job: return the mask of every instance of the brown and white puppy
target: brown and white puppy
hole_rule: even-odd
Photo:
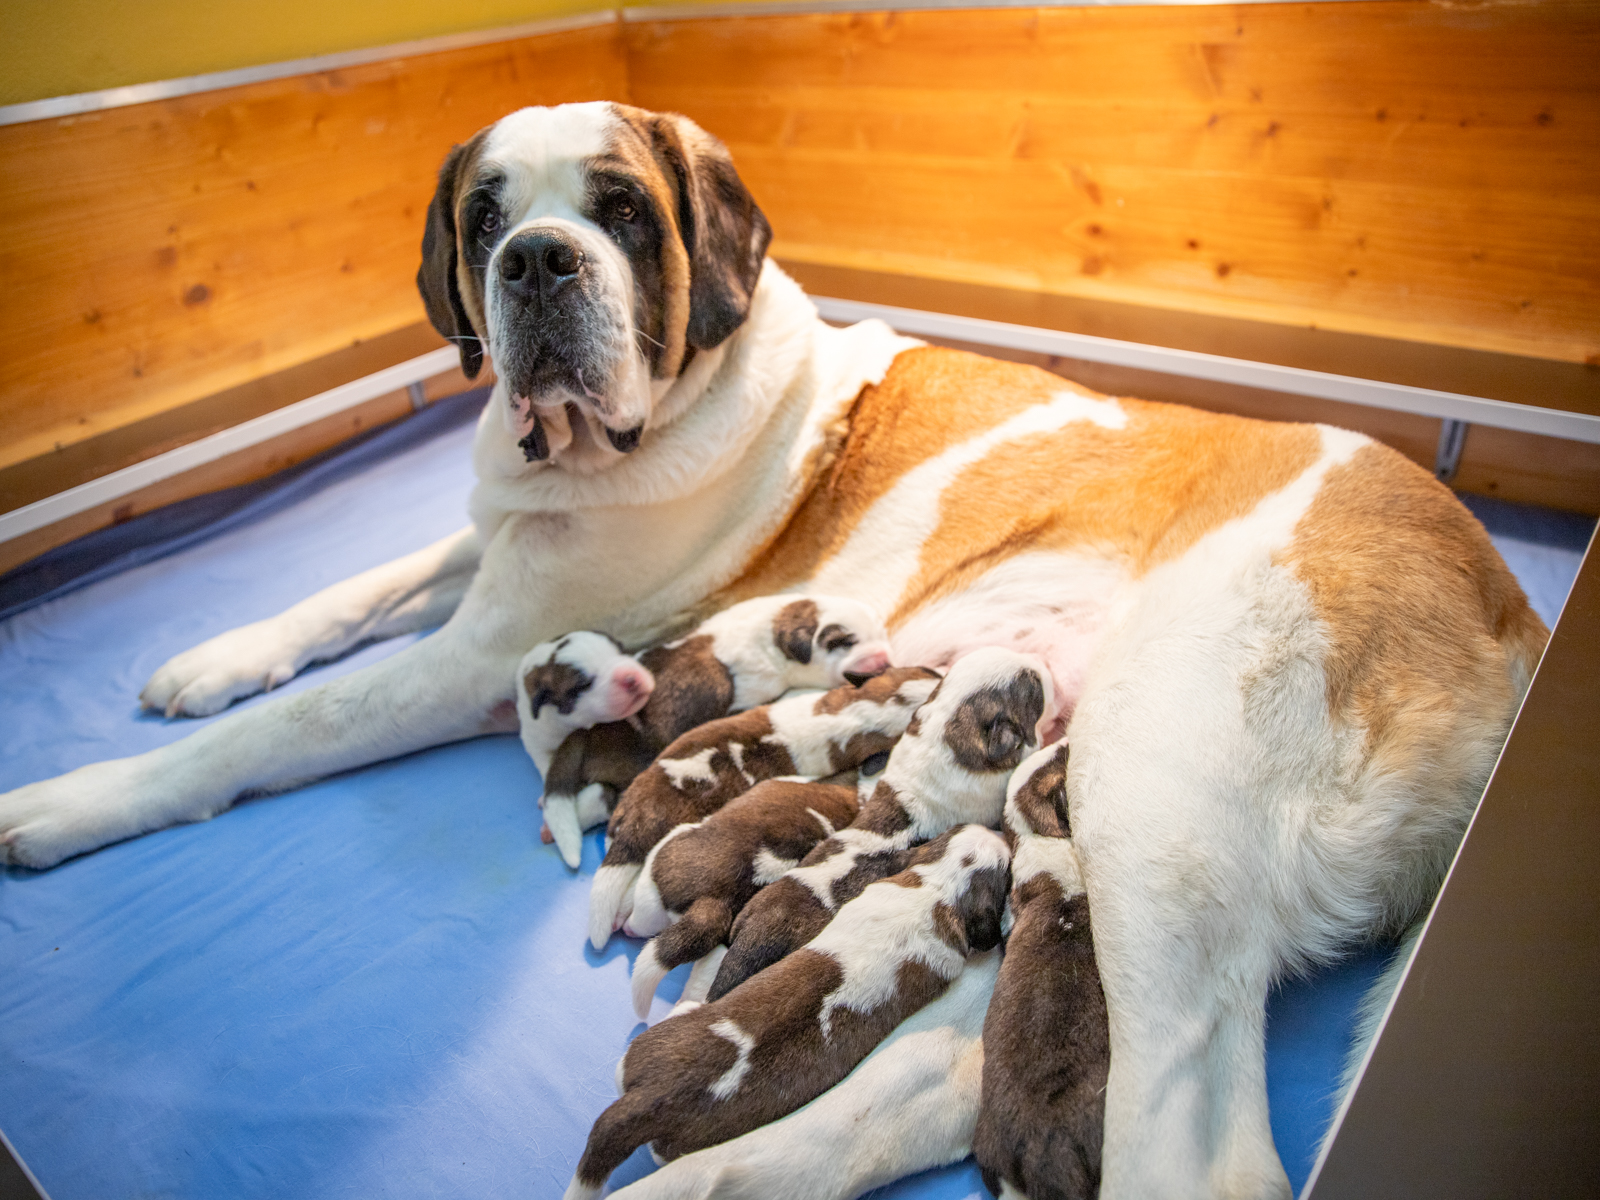
[[[860,807],[854,786],[775,779],[764,781],[701,822],[675,828],[649,852],[635,887],[632,910],[624,925],[625,934],[652,938],[640,951],[632,972],[634,1012],[643,1019],[660,980],[678,965],[703,958],[727,941],[734,918],[756,892],[788,871],[818,843],[855,819]]]
[[[893,747],[940,678],[926,668],[892,668],[860,685],[802,694],[707,724],[676,740],[623,794],[608,826],[609,848],[591,886],[590,941],[599,950],[631,911],[633,887],[649,850],[677,826],[701,820],[763,779],[794,775],[816,778],[850,769],[873,754]]]
[[[517,669],[517,707],[521,741],[542,777],[548,781],[553,756],[571,733],[605,722],[620,722],[643,709],[651,698],[656,682],[652,672],[603,632],[579,631],[534,647],[522,660]]]
[[[565,1200],[597,1196],[606,1178],[635,1148],[648,1142],[667,1160],[723,1142],[792,1112],[841,1080],[907,1017],[943,993],[964,968],[968,955],[998,944],[1010,855],[1001,837],[982,826],[963,826],[940,837],[933,860],[875,884],[849,904],[821,935],[777,966],[723,998],[664,1021],[635,1038],[621,1064],[622,1097],[598,1117]]]
[[[1005,822],[1012,852],[1011,926],[994,994],[985,1020],[981,1099],[973,1148],[987,1188],[998,1197],[1025,1197],[1031,1200],[1087,1200],[1098,1195],[1110,1050],[1107,1008],[1096,963],[1087,897],[1071,835],[1066,791],[1067,745],[1060,742],[1033,755],[1019,767],[1008,788]]]
[[[866,680],[889,665],[888,637],[878,616],[861,602],[835,597],[786,595],[757,598],[735,605],[707,619],[689,635],[644,652],[639,661],[653,676],[656,685],[636,720],[572,731],[545,777],[544,818],[567,865],[578,866],[583,831],[606,822],[618,796],[666,745],[703,723],[777,699],[790,689],[829,688]]]
[[[714,1000],[819,934],[842,905],[875,880],[904,869],[909,848],[962,822],[998,823],[1008,778],[1021,760],[1038,743],[1051,711],[1052,682],[1039,659],[998,648],[978,650],[957,661],[892,751],[882,777],[854,822],[813,849],[800,864],[753,897],[736,918],[729,946],[707,995]]]
[[[979,1104],[983,1055],[982,1026],[1002,955],[998,948],[971,956],[961,974],[944,994],[908,1018],[841,1082],[791,1114],[731,1140],[683,1156],[611,1195],[616,1200],[851,1200],[902,1177],[961,1160],[970,1153]]]

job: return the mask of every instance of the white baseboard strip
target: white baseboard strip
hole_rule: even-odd
[[[934,337],[1110,364],[1454,420],[1591,443],[1600,443],[1600,417],[1591,415],[1229,357],[1007,323],[824,297],[813,298],[824,319],[845,323],[876,317],[907,335]]]
[[[18,509],[0,515],[0,542],[8,541],[195,468],[292,431],[313,422],[451,370],[460,363],[456,348],[446,346],[297,402]]]
[[[826,297],[813,298],[823,318],[841,323],[877,317],[904,333],[1086,360],[1344,402],[1600,444],[1600,417],[1329,373],[1081,334]],[[459,362],[455,348],[443,347],[0,516],[0,543],[15,538],[390,392],[411,389],[426,378],[446,372]]]

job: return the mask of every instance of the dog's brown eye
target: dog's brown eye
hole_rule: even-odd
[[[479,219],[479,234],[486,236],[493,235],[500,229],[502,222],[501,214],[492,209],[485,211]]]
[[[614,211],[617,219],[626,222],[631,222],[634,218],[636,214],[636,210],[632,204],[625,200],[618,203]]]

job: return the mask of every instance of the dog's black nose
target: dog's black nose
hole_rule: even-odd
[[[527,302],[537,296],[543,301],[553,299],[562,287],[576,278],[584,260],[583,252],[558,230],[536,229],[522,233],[510,240],[501,252],[498,267],[499,276],[505,290]]]
[[[844,679],[853,686],[860,687],[876,675],[870,674],[857,672],[844,672]]]
[[[630,453],[638,447],[642,433],[643,424],[624,431],[618,431],[606,426],[606,432],[609,440],[616,450],[623,453]]]

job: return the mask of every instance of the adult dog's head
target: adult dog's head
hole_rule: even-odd
[[[697,357],[720,346],[746,318],[770,237],[770,227],[738,176],[724,147],[688,119],[605,102],[519,110],[486,128],[447,156],[429,209],[417,282],[433,326],[458,345],[465,374],[476,377],[486,349],[501,381],[505,419],[529,461],[560,458],[570,468],[592,470],[636,448],[648,423],[669,417],[656,408]]]

